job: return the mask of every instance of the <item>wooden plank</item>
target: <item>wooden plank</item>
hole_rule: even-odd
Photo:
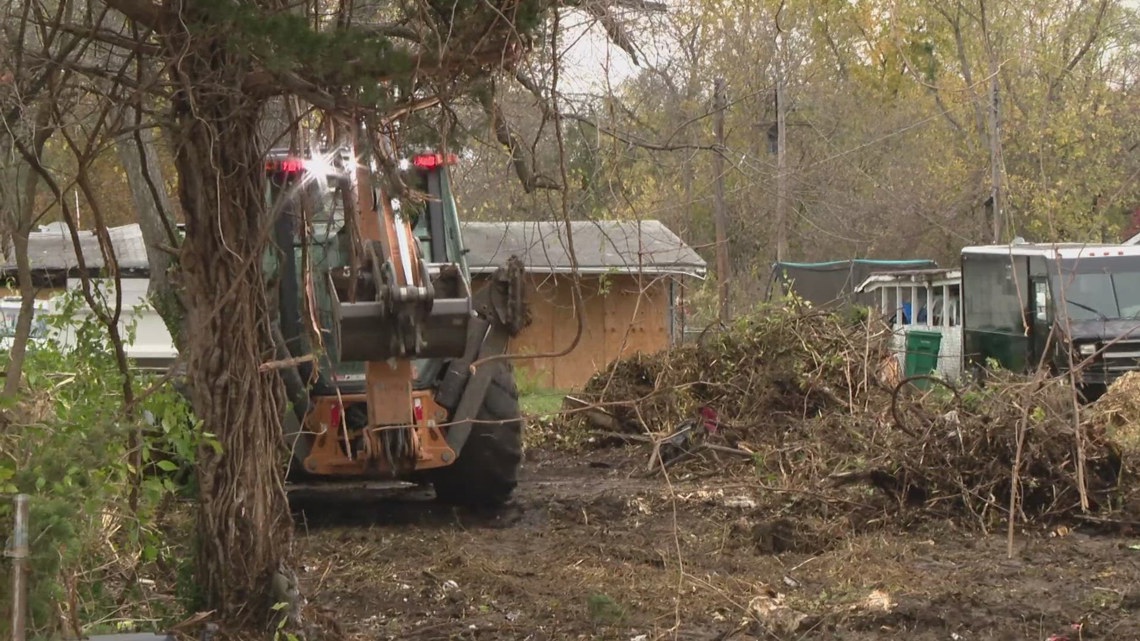
[[[540,275],[530,275],[527,280],[527,299],[533,322],[511,341],[509,353],[520,355],[528,355],[551,353],[554,349],[554,320],[557,315],[555,305],[557,301],[556,284]],[[542,358],[516,361],[516,366],[524,378],[543,388],[555,388],[556,359]]]
[[[598,281],[594,278],[582,278],[582,292],[584,307],[581,311],[584,325],[582,335],[575,349],[568,354],[558,359],[555,365],[555,387],[559,389],[572,389],[580,387],[605,364],[605,348],[604,325],[605,302],[598,290]],[[578,320],[574,310],[572,278],[558,277],[556,316],[553,321],[556,351],[565,350],[573,342],[578,326]]]

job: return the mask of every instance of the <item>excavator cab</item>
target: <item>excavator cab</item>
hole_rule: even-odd
[[[267,160],[268,202],[274,217],[273,241],[267,265],[279,308],[274,330],[279,360],[296,364],[283,372],[291,407],[285,418],[287,440],[292,450],[288,475],[293,482],[408,481],[431,483],[442,501],[489,507],[506,501],[513,490],[521,457],[522,422],[512,368],[503,356],[511,338],[526,325],[521,263],[513,258],[476,294],[473,290],[448,170],[454,155],[419,154],[400,165],[412,197],[397,202],[372,184],[370,172],[343,157],[295,158],[279,154]]]

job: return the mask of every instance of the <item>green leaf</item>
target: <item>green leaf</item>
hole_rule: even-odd
[[[223,449],[221,443],[217,439],[213,438],[211,434],[204,434],[204,442],[212,448],[216,454],[223,454]]]
[[[156,464],[159,469],[166,472],[172,472],[178,469],[177,465],[171,461],[167,460],[159,460]]]

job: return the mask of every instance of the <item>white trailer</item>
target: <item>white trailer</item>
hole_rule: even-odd
[[[916,339],[937,335],[939,339],[937,363],[932,373],[948,381],[960,380],[962,369],[961,271],[957,269],[922,269],[873,273],[855,289],[857,293],[879,293],[878,309],[883,319],[890,323],[893,333],[889,347],[899,362],[900,371],[910,375],[931,373],[908,368],[908,345],[913,345]],[[919,354],[910,354],[912,362],[922,362]]]
[[[120,282],[122,294],[119,329],[125,340],[129,325],[134,323],[134,337],[124,345],[127,357],[138,367],[143,369],[164,370],[172,365],[177,356],[177,350],[163,320],[150,304],[147,298],[148,278],[121,278]],[[75,344],[74,328],[66,327],[61,332],[48,329],[44,316],[58,313],[61,309],[59,297],[36,301],[31,342],[32,346],[52,340],[67,350]],[[21,304],[19,297],[6,297],[0,300],[0,350],[8,350],[15,335],[15,327]],[[73,317],[76,324],[91,316],[92,312],[84,303],[78,307]],[[100,283],[109,295],[113,295],[114,280],[105,279]],[[68,279],[67,290],[77,290],[81,285],[79,279]],[[94,284],[101,279],[92,279]]]

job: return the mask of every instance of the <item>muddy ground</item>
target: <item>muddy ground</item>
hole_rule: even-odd
[[[497,514],[473,514],[437,505],[426,492],[348,502],[302,499],[297,501],[303,591],[309,598],[305,616],[336,628],[344,639],[675,639],[1012,640],[1140,639],[1140,545],[1140,536],[1094,534],[1083,528],[1018,531],[1013,559],[1007,556],[1006,531],[982,534],[959,523],[918,521],[902,528],[895,517],[876,527],[873,513],[849,532],[798,532],[796,520],[772,509],[777,503],[757,478],[703,472],[692,478],[644,478],[645,451],[630,446],[571,455],[541,449],[528,451],[523,480],[510,507]]]

